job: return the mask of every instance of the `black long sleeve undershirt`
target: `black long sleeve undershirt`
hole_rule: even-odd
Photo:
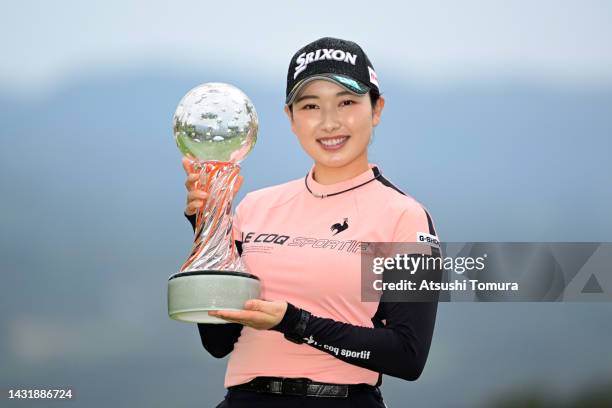
[[[236,342],[240,335],[243,325],[236,323],[217,324],[211,323],[197,323],[197,326],[203,347],[215,358],[222,358],[228,355],[233,349]],[[185,214],[195,231],[196,216]],[[242,252],[241,241],[236,241],[236,245],[240,255]]]
[[[354,325],[316,316],[311,317],[304,333],[305,343],[351,364],[410,381],[416,380],[421,374],[426,362],[432,338],[437,310],[437,302],[381,302],[377,312],[372,320],[374,324],[373,328]],[[300,310],[290,303],[283,320],[271,330],[287,333],[291,332],[299,320]],[[384,318],[386,324],[381,323]]]
[[[426,302],[380,302],[376,313],[372,319],[374,327],[363,327],[316,316],[311,317],[304,333],[305,342],[303,346],[309,345],[351,364],[385,374],[411,381],[416,380],[421,374],[425,365],[431,344],[437,311],[437,296],[436,301]],[[231,352],[243,326],[235,323],[222,325],[197,323],[203,347],[215,357],[223,357]],[[271,329],[283,333],[291,333],[296,325],[300,315],[300,309],[289,302],[287,310],[281,322]],[[241,242],[236,241],[238,252],[242,253]],[[195,225],[195,216],[187,217]]]

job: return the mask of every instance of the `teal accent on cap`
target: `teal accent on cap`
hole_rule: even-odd
[[[333,79],[334,79],[339,82],[340,82],[354,91],[358,93],[364,93],[368,91],[364,89],[363,89],[358,82],[350,78],[344,76],[336,75],[332,75]]]

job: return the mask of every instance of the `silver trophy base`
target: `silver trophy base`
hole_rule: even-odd
[[[176,320],[195,323],[230,323],[225,320],[217,317],[209,316],[207,312],[211,310],[243,310],[244,304],[247,300],[260,297],[260,280],[255,276],[244,272],[224,271],[190,271],[173,274],[168,280],[168,309],[169,317]]]

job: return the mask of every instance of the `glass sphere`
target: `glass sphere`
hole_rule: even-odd
[[[204,83],[190,90],[180,101],[173,118],[173,131],[176,144],[184,156],[201,161],[217,161],[239,163],[249,154],[255,144],[258,130],[258,118],[254,107],[250,99],[239,89],[231,85],[223,83]]]

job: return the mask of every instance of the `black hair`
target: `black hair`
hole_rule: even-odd
[[[380,97],[380,93],[374,90],[370,90],[369,93],[371,104],[372,108],[374,108],[377,102]]]

